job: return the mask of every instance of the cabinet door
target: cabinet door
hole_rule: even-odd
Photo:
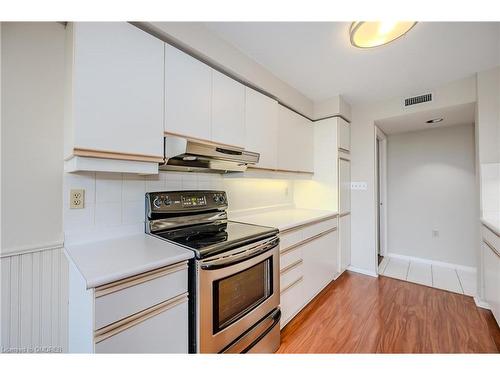
[[[489,245],[483,242],[482,245],[483,257],[484,297],[486,301],[490,306],[492,312],[496,319],[500,324],[500,257],[489,246]]]
[[[334,277],[336,273],[337,263],[337,232],[335,231],[324,235],[304,245],[302,252],[304,261],[304,294],[307,302],[323,289]]]
[[[339,248],[340,262],[339,260],[340,268],[340,272],[343,272],[350,265],[351,261],[351,228],[351,218],[350,214],[346,214],[339,218],[339,225],[338,229],[339,241]]]
[[[280,105],[279,107],[278,128],[278,169],[307,172],[313,172],[314,166],[314,157],[313,153],[314,147],[314,131],[312,122],[300,115]]]
[[[278,165],[277,163],[278,135],[278,102],[250,88],[246,88],[245,103],[245,146],[248,150],[260,153],[259,161],[257,166],[264,168],[276,169]]]
[[[73,147],[86,149],[155,156],[163,157],[163,73],[164,55],[163,42],[132,25],[124,22],[100,23],[84,22],[72,24],[68,30],[68,36],[72,34],[73,57],[72,76],[73,131],[67,134],[73,137]]]
[[[344,120],[340,118],[338,118],[338,135],[339,143],[338,145],[339,149],[345,150],[346,151],[350,151],[350,127],[349,123]]]
[[[206,140],[210,140],[211,136],[211,91],[212,69],[206,65],[172,46],[165,44],[165,131],[190,137],[199,138]]]
[[[244,147],[245,131],[245,88],[242,84],[214,70],[213,71],[212,107],[211,136],[211,140],[215,142],[237,146]]]
[[[350,212],[351,188],[351,180],[350,161],[343,159],[339,159],[339,212],[341,214],[345,213]]]
[[[188,353],[188,302],[186,301],[158,314],[141,321],[130,322],[129,328],[123,330],[117,329],[116,333],[95,344],[95,353]]]

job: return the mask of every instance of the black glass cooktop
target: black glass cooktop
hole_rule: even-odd
[[[195,251],[196,257],[200,259],[221,253],[249,243],[270,237],[277,234],[278,230],[273,228],[231,221],[217,224],[201,224],[178,229],[155,233],[158,236],[189,248]]]

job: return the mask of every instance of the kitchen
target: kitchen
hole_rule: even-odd
[[[341,92],[313,102],[312,88],[298,90],[300,80],[282,79],[297,66],[283,58],[291,46],[277,46],[281,36],[315,33],[319,40],[325,31],[345,38],[342,53],[354,55],[372,50],[356,47],[358,36],[378,22],[316,24],[165,22],[2,22],[2,348],[3,352],[127,353],[420,353],[498,353],[500,298],[499,182],[500,168],[500,53],[483,45],[500,45],[499,23],[451,23],[401,22],[404,35],[385,46],[372,47],[376,54],[393,47],[402,62],[412,48],[423,48],[429,34],[441,30],[444,42],[463,40],[463,46],[448,45],[443,61],[461,48],[477,48],[449,75],[431,64],[426,83],[391,81],[385,97],[358,89],[359,96]],[[404,133],[412,137],[419,131],[429,131],[420,119],[445,118],[435,129],[454,133],[467,124],[470,148],[466,175],[472,189],[454,200],[472,200],[466,231],[449,231],[433,218],[433,233],[473,238],[466,260],[424,255],[437,281],[439,267],[455,266],[461,290],[407,279],[414,261],[425,261],[408,252],[405,278],[389,274],[386,268],[402,259],[393,249],[384,254],[384,269],[379,268],[377,244],[388,224],[388,248],[394,241],[392,213],[395,137],[389,127],[405,125]],[[413,337],[410,327],[388,344],[390,332],[401,318],[391,309],[403,295],[423,297],[424,305],[451,300],[435,312],[439,315],[457,305],[466,312],[450,319],[449,324],[463,329],[443,339],[438,327],[424,335],[430,342],[400,347],[398,340]],[[388,220],[376,212],[379,206],[375,145],[378,131],[388,139]],[[369,331],[376,303],[388,310],[379,332]],[[415,307],[405,300],[395,309],[404,313]],[[22,142],[35,151],[36,158],[20,149]],[[275,74],[283,64],[291,65],[290,71]],[[451,149],[452,161],[463,152]],[[255,43],[271,46],[260,52]],[[358,295],[367,305],[351,301]],[[473,279],[472,293],[464,285]],[[446,159],[431,160],[441,167]],[[259,36],[276,35],[265,42]],[[460,279],[462,269],[472,272]],[[21,166],[30,160],[29,171]],[[385,58],[374,54],[377,63]]]

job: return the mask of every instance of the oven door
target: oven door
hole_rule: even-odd
[[[222,351],[247,331],[267,316],[279,306],[279,240],[276,236],[229,252],[222,257],[199,261],[197,266],[198,278],[197,335],[198,352],[205,353],[217,353]]]

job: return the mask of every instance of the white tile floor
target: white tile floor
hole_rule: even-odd
[[[386,276],[450,291],[471,296],[476,295],[476,277],[475,272],[466,270],[440,266],[425,263],[394,258],[384,257],[379,266],[379,274]]]

